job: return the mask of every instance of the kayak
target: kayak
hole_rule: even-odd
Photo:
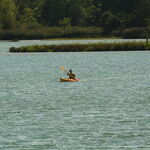
[[[80,79],[70,79],[64,78],[60,78],[60,82],[73,82],[80,81]]]

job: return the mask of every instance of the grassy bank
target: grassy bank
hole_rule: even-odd
[[[58,38],[83,38],[102,37],[102,28],[96,27],[40,27],[42,28],[28,29],[23,29],[25,28],[20,29],[2,30],[0,30],[0,40],[15,40],[13,39],[24,40],[41,39]]]
[[[100,51],[119,51],[136,50],[150,50],[150,46],[143,42],[125,42],[121,43],[107,43],[89,44],[78,44],[60,45],[43,45],[37,46],[39,45],[32,46],[28,46],[17,48],[14,47],[10,48],[10,52],[43,52],[83,52]]]
[[[42,39],[56,39],[54,38],[61,39],[65,39],[70,38],[68,39],[75,38],[111,38],[116,37],[127,38],[129,39],[134,38],[134,39],[150,37],[150,28],[132,28],[122,29],[116,30],[108,34],[106,34],[104,33],[102,28],[100,27],[83,27],[73,26],[69,26],[67,27],[42,27],[29,29],[23,28],[14,29],[6,30],[6,29],[4,30],[0,29],[0,40],[23,40]]]

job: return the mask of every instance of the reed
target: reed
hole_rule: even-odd
[[[140,27],[136,27],[132,28],[128,28],[121,31],[121,35],[120,36],[124,38],[143,38],[150,37],[150,27],[142,27],[144,28]]]
[[[150,50],[150,45],[148,45],[144,42],[124,42],[120,43],[106,43],[88,44],[77,44],[59,45],[41,45],[25,46],[18,48],[13,47],[8,51],[16,53],[17,52],[84,52],[101,51],[128,51],[145,50]]]
[[[18,29],[4,30],[0,30],[0,40],[11,40],[16,39],[20,40],[39,39],[58,38],[74,38],[91,37],[102,37],[102,28],[96,27],[39,27],[41,28],[30,29],[26,29],[22,28]]]

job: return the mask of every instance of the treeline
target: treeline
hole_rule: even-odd
[[[16,38],[20,38],[22,35],[27,38],[33,37],[38,38],[36,35],[36,28],[40,32],[41,36],[38,37],[44,37],[42,34],[43,30],[47,29],[49,31],[51,27],[60,27],[61,30],[59,34],[58,33],[57,30],[53,30],[53,33],[59,36],[61,32],[65,32],[63,28],[67,29],[65,31],[71,30],[70,37],[72,34],[73,30],[75,30],[75,27],[83,27],[81,32],[83,37],[85,31],[86,37],[88,32],[85,30],[83,28],[88,27],[87,30],[89,30],[89,27],[93,30],[96,26],[96,30],[92,33],[96,33],[97,28],[99,28],[99,36],[108,36],[108,35],[125,37],[126,38],[143,38],[150,35],[150,0],[31,0],[0,0],[0,39],[5,38],[9,35],[10,38],[14,38],[12,34],[17,33]],[[25,34],[33,30],[34,30],[33,36]],[[67,37],[68,34],[63,33],[62,36]],[[50,31],[48,36],[45,37],[52,37]],[[81,35],[76,35],[80,37]]]

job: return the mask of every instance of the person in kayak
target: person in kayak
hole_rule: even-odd
[[[71,68],[68,73],[67,72],[67,76],[70,78],[68,79],[77,79],[75,77],[75,73],[72,73],[72,72]]]

